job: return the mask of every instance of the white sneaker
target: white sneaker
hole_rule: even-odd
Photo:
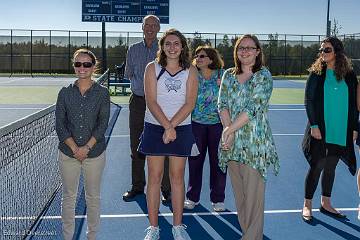
[[[174,240],[191,240],[191,239],[187,232],[186,231],[187,226],[183,224],[180,225],[176,226],[173,226],[172,228],[172,232]]]
[[[194,209],[195,206],[199,204],[199,202],[195,202],[188,199],[184,201],[184,209],[188,209],[190,210]]]
[[[213,210],[216,212],[222,212],[226,210],[225,207],[224,202],[218,202],[216,203],[211,203],[213,207]]]
[[[150,226],[145,230],[146,232],[146,237],[145,235],[144,240],[156,240],[160,239],[160,230],[158,226],[157,227],[151,226]]]
[[[359,203],[358,210],[358,220],[360,220],[360,205]]]

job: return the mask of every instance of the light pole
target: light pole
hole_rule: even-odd
[[[330,0],[328,0],[327,13],[327,25],[326,32],[326,36],[329,37],[330,35],[331,21],[329,19],[329,14],[330,4]]]

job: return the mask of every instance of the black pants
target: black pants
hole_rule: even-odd
[[[222,123],[212,124],[201,124],[196,122],[192,122],[192,129],[200,154],[196,156],[192,156],[188,158],[189,175],[188,188],[186,195],[188,199],[195,202],[199,202],[202,186],[203,170],[204,162],[208,151],[208,155],[210,167],[210,199],[212,203],[224,202],[225,197],[226,177],[226,173],[222,172],[218,165],[219,161],[218,156],[218,148],[223,128]]]
[[[131,151],[132,167],[132,190],[143,191],[146,184],[144,166],[145,168],[145,155],[141,154],[137,150],[140,140],[139,140],[143,130],[144,126],[144,121],[146,106],[145,98],[134,94],[131,94],[129,102],[129,112],[130,142]],[[162,192],[170,192],[169,167],[169,161],[167,157],[164,163],[164,171],[161,188]]]
[[[337,164],[340,158],[336,156],[329,156],[321,159],[317,159],[315,163],[313,163],[309,170],[305,180],[305,199],[312,199],[315,191],[317,187],[321,172],[322,172],[321,187],[322,185],[322,196],[331,197],[332,189],[335,177],[335,171]]]

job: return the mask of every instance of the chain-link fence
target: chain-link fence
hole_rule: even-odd
[[[101,48],[102,44],[101,31],[71,31],[49,30],[0,30],[0,72],[12,74],[15,73],[28,73],[32,74],[41,73],[72,73],[71,61],[72,53],[77,49],[81,47],[86,47],[93,51],[101,60],[102,52]],[[263,46],[266,63],[274,75],[286,75],[290,74],[295,75],[307,74],[306,70],[317,56],[320,41],[326,36],[319,35],[265,34],[257,34],[257,35]],[[193,52],[198,45],[207,44],[217,48],[224,58],[225,68],[233,66],[233,47],[236,40],[242,34],[198,33],[185,33]],[[120,32],[108,31],[106,34],[106,43],[107,63],[111,70],[114,65],[119,65],[125,61],[128,46],[142,39],[142,32]],[[339,36],[344,42],[346,50],[348,56],[353,59],[354,69],[360,74],[360,50],[360,33],[356,34],[347,34]]]

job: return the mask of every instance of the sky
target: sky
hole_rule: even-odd
[[[161,31],[171,28],[176,28],[185,33],[232,33],[239,34],[243,33],[266,34],[274,33],[321,35],[326,34],[326,28],[327,0],[220,0],[169,0],[170,23],[161,25]],[[89,30],[101,31],[101,23],[87,22],[81,22],[82,0],[1,0],[0,29],[21,29],[44,30]],[[330,21],[336,19],[340,27],[339,34],[360,33],[360,0],[331,0],[330,9]],[[126,31],[137,32],[141,31],[141,24],[133,23],[106,23],[106,31]]]

